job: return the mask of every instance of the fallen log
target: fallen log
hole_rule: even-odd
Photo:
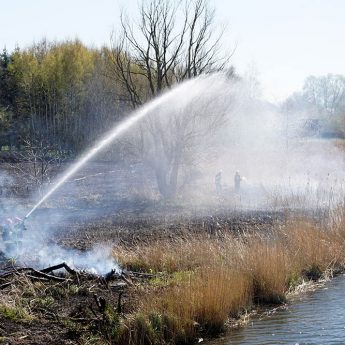
[[[15,271],[11,272],[9,272],[1,275],[0,277],[3,279],[7,278],[13,275],[14,273],[15,275]]]
[[[113,290],[121,290],[128,286],[129,285],[125,282],[120,282],[113,284],[109,285],[109,288]]]
[[[124,270],[122,273],[128,276],[132,276],[142,278],[148,278],[146,279],[154,278],[162,274],[160,273],[156,273],[156,274],[140,272]]]
[[[39,277],[42,277],[48,279],[48,280],[52,280],[62,282],[69,280],[67,279],[62,277],[58,277],[53,275],[50,275],[46,273],[36,270],[32,268],[25,268],[29,271],[35,275]]]
[[[118,314],[121,314],[123,312],[123,308],[121,300],[122,299],[123,291],[120,291],[119,295],[118,296],[117,311]]]
[[[100,312],[103,313],[105,312],[106,306],[107,305],[106,300],[101,296],[97,296],[95,293],[93,296],[97,306]]]
[[[30,278],[35,278],[40,277],[49,280],[59,281],[60,282],[65,281],[68,279],[61,277],[59,277],[42,272],[30,267],[19,267],[21,268],[16,268],[9,272],[1,276],[2,280],[3,280],[10,277],[14,275],[20,275],[21,273],[24,274]]]
[[[64,268],[66,271],[72,275],[77,275],[78,273],[78,272],[70,267],[64,262],[63,263],[56,265],[45,268],[39,271],[45,273],[50,273],[50,272]]]
[[[33,280],[41,281],[46,282],[50,281],[49,280],[49,279],[42,277],[38,277],[30,274],[26,274],[25,276]]]
[[[126,277],[126,275],[123,271],[120,276],[121,279],[130,286],[133,286],[134,285],[131,279],[129,278],[131,277]]]
[[[2,290],[11,285],[12,285],[12,282],[10,282],[0,285],[0,290]]]
[[[39,271],[33,270],[33,271],[37,276],[49,279],[50,280],[52,280],[62,282],[69,280],[70,279],[62,278],[64,277],[59,277],[52,275],[47,274]]]
[[[70,317],[66,320],[70,320],[74,322],[86,323],[97,322],[102,321],[98,318],[76,318]]]

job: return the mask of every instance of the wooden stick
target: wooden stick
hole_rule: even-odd
[[[0,290],[4,289],[9,286],[12,285],[12,282],[10,282],[0,285]]]
[[[53,271],[56,270],[63,268],[69,273],[73,275],[77,275],[77,271],[76,271],[70,267],[64,262],[62,263],[57,265],[51,266],[41,270],[40,271],[44,273],[48,273]]]
[[[50,280],[48,279],[43,277],[39,277],[28,274],[26,274],[26,278],[27,277],[34,280],[44,281],[46,282]]]
[[[23,267],[21,268],[16,268],[15,271],[9,273],[8,275],[14,274],[19,272],[23,272],[27,271],[28,273],[32,273],[38,277],[41,277],[46,278],[50,280],[60,281],[60,282],[68,280],[65,278],[59,277],[52,275],[47,274],[43,272],[30,267]]]
[[[132,281],[131,281],[129,277],[128,279],[122,271],[122,274],[120,276],[121,279],[130,286],[133,286],[134,285]]]
[[[46,279],[57,281],[61,281],[59,282],[65,281],[68,279],[60,277],[59,277],[47,274],[43,272],[35,270],[36,269],[31,269],[32,272],[39,277],[48,278]]]

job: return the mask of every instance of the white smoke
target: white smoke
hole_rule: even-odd
[[[110,245],[103,245],[99,244],[93,247],[91,250],[85,251],[63,248],[57,245],[42,246],[37,249],[35,244],[32,244],[24,239],[25,246],[20,249],[17,254],[25,263],[25,259],[29,263],[35,263],[36,266],[41,268],[60,264],[64,262],[69,266],[77,270],[82,270],[94,274],[102,275],[108,273],[112,270],[118,272],[122,271],[112,256],[112,249]]]
[[[98,245],[89,251],[81,251],[63,248],[55,244],[48,244],[52,231],[52,223],[62,222],[67,215],[38,208],[47,207],[47,202],[58,208],[58,200],[62,200],[64,195],[78,206],[81,194],[78,188],[80,180],[89,194],[96,198],[97,192],[102,193],[102,186],[93,184],[93,178],[100,175],[104,185],[108,186],[112,175],[91,174],[89,179],[77,179],[75,174],[85,168],[86,164],[115,141],[125,136],[131,139],[137,137],[138,126],[147,120],[158,117],[161,132],[165,141],[172,145],[179,139],[176,131],[181,123],[187,125],[186,129],[192,133],[198,133],[193,140],[193,145],[184,150],[181,162],[179,197],[185,202],[211,205],[216,196],[213,176],[222,169],[222,204],[231,207],[249,207],[254,208],[271,207],[272,200],[280,202],[284,206],[285,200],[291,197],[308,207],[333,207],[344,198],[344,156],[330,141],[301,135],[300,127],[294,124],[291,113],[289,119],[276,106],[254,98],[245,83],[226,78],[222,73],[198,78],[179,85],[136,111],[123,122],[117,125],[56,180],[54,184],[31,210],[24,212],[24,207],[12,208],[12,213],[28,214],[28,230],[24,235],[24,245],[19,252],[6,254],[18,256],[20,260],[35,264],[40,268],[65,262],[73,267],[102,275],[112,269],[121,269],[112,257],[111,245]],[[205,133],[204,118],[211,118],[224,113],[226,121],[209,133]],[[130,168],[122,182],[117,180],[118,188],[129,192],[128,180],[134,169]],[[234,193],[234,175],[237,170],[242,176],[241,193]],[[141,146],[143,156],[149,157],[155,153],[153,145]],[[34,222],[30,213],[39,211],[39,215]],[[140,188],[144,189],[145,181],[143,176]],[[80,212],[80,218],[87,217],[85,212]],[[192,121],[179,121],[184,118],[192,118]],[[112,166],[108,171],[117,171]],[[97,209],[92,216],[97,218]],[[6,212],[11,214],[11,206]],[[154,139],[154,130],[150,137]]]

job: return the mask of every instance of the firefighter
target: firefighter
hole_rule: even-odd
[[[22,243],[23,233],[26,230],[25,225],[23,220],[18,217],[13,217],[15,218],[10,218],[6,219],[6,221],[2,226],[2,238],[3,242],[5,245],[5,252],[10,254],[14,253],[17,249],[19,249]]]
[[[239,171],[236,171],[234,178],[234,182],[235,192],[238,193],[240,192],[240,186],[242,179],[239,173]]]
[[[11,218],[8,218],[2,225],[2,240],[5,246],[5,252],[8,253],[12,251],[13,249],[13,243],[12,241],[13,233],[12,229],[13,223]]]
[[[222,171],[219,171],[215,176],[215,186],[217,195],[221,194],[222,188]]]

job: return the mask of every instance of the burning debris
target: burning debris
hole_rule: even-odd
[[[8,266],[0,270],[0,279],[2,283],[0,286],[0,291],[10,286],[15,283],[16,278],[26,278],[32,281],[49,282],[49,281],[62,282],[73,282],[78,285],[82,284],[85,280],[89,281],[91,280],[96,281],[100,284],[112,287],[121,287],[134,285],[131,277],[138,277],[137,273],[126,271],[120,271],[116,268],[103,275],[94,274],[84,271],[75,270],[64,262],[57,265],[52,266],[39,270],[30,267]],[[110,285],[111,282],[118,282],[120,281],[124,282],[121,284]]]
[[[64,262],[40,270],[30,267],[22,267],[10,265],[0,268],[0,291],[3,297],[0,312],[0,335],[10,343],[23,335],[23,344],[29,344],[34,339],[40,339],[37,343],[70,343],[72,338],[77,339],[82,338],[84,333],[94,333],[105,332],[113,326],[113,321],[128,311],[131,306],[133,297],[132,292],[139,281],[146,278],[127,271],[119,271],[117,267],[102,275],[74,269]],[[24,335],[13,332],[13,324],[4,317],[3,310],[17,310],[17,302],[26,306],[21,312],[21,317],[36,318],[46,325],[41,327],[45,335],[35,329],[35,323],[31,326],[26,325]],[[14,326],[18,329],[21,325],[22,320]],[[67,326],[71,324],[76,326],[72,329]],[[51,336],[57,339],[53,342]]]

